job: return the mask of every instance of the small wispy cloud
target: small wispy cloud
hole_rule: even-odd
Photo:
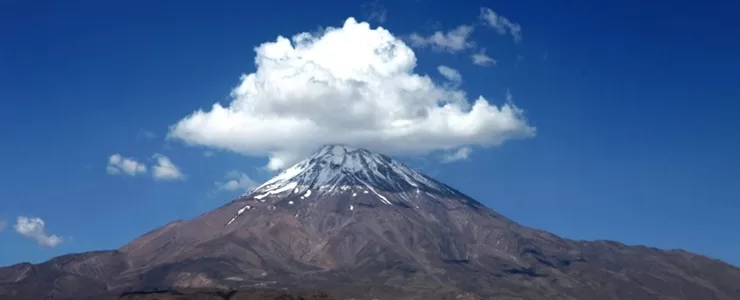
[[[448,80],[454,85],[458,85],[462,82],[462,77],[460,73],[455,69],[444,65],[440,65],[439,67],[438,65],[438,72],[444,77]]]
[[[19,216],[15,225],[14,226],[15,231],[23,236],[36,242],[39,246],[52,248],[57,246],[62,243],[62,238],[54,234],[50,234],[46,232],[45,223],[42,219],[34,217]]]
[[[461,25],[456,28],[447,32],[439,31],[434,32],[432,35],[426,37],[416,33],[410,35],[409,40],[412,46],[421,48],[426,47],[430,47],[434,50],[453,53],[470,48],[474,47],[475,43],[469,40],[469,38],[473,30],[473,26]]]
[[[453,152],[445,154],[442,158],[442,162],[445,163],[449,163],[462,160],[467,160],[472,152],[472,149],[469,147],[462,147],[457,150]]]
[[[157,180],[164,180],[168,181],[177,180],[183,180],[185,177],[183,173],[179,169],[168,157],[158,153],[153,156],[156,160],[156,164],[152,168],[152,173],[153,177]]]
[[[380,4],[379,1],[376,0],[369,3],[364,4],[363,7],[370,10],[367,20],[371,22],[376,21],[381,24],[385,23],[387,19],[387,9]]]
[[[506,101],[509,103],[513,102],[513,96],[510,90],[510,89],[507,88],[506,91]]]
[[[5,220],[0,220],[0,232],[4,230],[7,225],[7,221]]]
[[[211,157],[215,156],[215,152],[214,151],[206,150],[208,151],[204,151],[203,154],[206,157]]]
[[[156,138],[157,138],[158,135],[155,133],[151,131],[145,130],[141,130],[137,135],[137,139],[141,139],[152,140]]]
[[[215,185],[218,191],[232,191],[241,190],[247,192],[258,186],[259,184],[247,175],[241,172],[235,170],[227,173],[225,177],[227,181],[223,181],[215,182]]]
[[[522,55],[517,55],[516,60],[514,65],[516,69],[517,68],[518,68],[520,63],[524,60],[524,56]]]
[[[496,64],[496,60],[486,54],[486,50],[485,48],[481,48],[478,53],[471,54],[471,58],[474,64],[476,65],[485,67],[490,66]]]
[[[112,175],[121,174],[125,174],[131,176],[136,176],[137,174],[146,173],[147,169],[146,165],[137,161],[132,158],[127,158],[117,153],[110,156],[106,168],[107,172]]]
[[[503,35],[508,33],[513,37],[514,41],[518,43],[522,40],[522,30],[520,25],[511,21],[507,18],[503,16],[498,14],[490,8],[482,7],[480,11],[480,18],[491,28],[495,30],[499,34]]]

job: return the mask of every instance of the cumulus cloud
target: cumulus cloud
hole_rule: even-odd
[[[511,21],[507,18],[498,14],[490,8],[482,7],[480,11],[480,17],[489,27],[494,29],[498,33],[502,35],[509,33],[513,38],[515,42],[520,42],[522,38],[521,26],[518,24]]]
[[[290,165],[325,144],[346,144],[392,155],[426,154],[432,151],[457,149],[468,145],[493,146],[511,139],[532,137],[536,129],[529,125],[521,109],[509,102],[497,107],[482,96],[472,99],[456,86],[435,83],[429,76],[414,72],[417,60],[413,50],[403,41],[382,27],[372,28],[365,22],[359,23],[353,18],[348,18],[340,29],[330,27],[318,34],[298,33],[290,39],[280,36],[274,41],[264,43],[255,48],[255,72],[242,75],[240,84],[231,91],[231,102],[225,106],[215,102],[208,111],[199,109],[170,126],[168,138],[183,140],[186,144],[211,147],[253,156],[269,156],[268,169],[278,170]]]
[[[473,26],[461,25],[456,28],[447,32],[437,31],[431,35],[426,37],[416,33],[411,34],[409,38],[410,42],[413,47],[430,47],[434,50],[448,52],[452,53],[474,47],[475,43],[468,40],[473,30]]]
[[[157,153],[153,156],[157,163],[152,167],[152,173],[153,177],[157,180],[179,180],[184,179],[184,176],[177,166],[167,157],[161,154]]]
[[[496,64],[496,60],[492,58],[486,54],[486,50],[485,48],[481,48],[478,53],[471,54],[471,58],[474,64],[480,66],[485,66],[483,67],[490,66]]]
[[[438,65],[438,71],[441,75],[454,84],[458,84],[462,81],[462,77],[460,73],[457,70],[450,67],[444,65],[440,65],[439,67]]]
[[[62,243],[62,238],[56,235],[47,233],[45,229],[45,222],[41,219],[22,216],[19,216],[15,225],[14,226],[15,231],[27,238],[35,241],[39,245],[43,247],[55,247]]]
[[[442,159],[442,162],[447,163],[449,163],[462,160],[467,160],[472,152],[472,149],[469,147],[461,147],[455,151],[450,153],[445,154]]]
[[[139,162],[132,158],[128,158],[124,157],[117,153],[109,156],[108,163],[106,169],[108,173],[113,175],[118,174],[125,174],[131,176],[136,176],[137,174],[146,173],[147,168],[144,164]]]
[[[241,172],[237,171],[231,171],[226,174],[225,179],[228,181],[222,182],[215,182],[218,191],[232,191],[241,190],[247,192],[259,185],[258,183],[245,174]]]

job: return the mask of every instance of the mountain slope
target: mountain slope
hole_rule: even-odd
[[[549,233],[522,226],[496,213],[458,191],[380,154],[338,145],[329,145],[239,199],[191,220],[174,222],[148,233],[117,250],[73,255],[67,260],[54,259],[41,265],[18,265],[0,270],[0,295],[20,294],[43,298],[48,295],[79,295],[81,286],[95,287],[94,292],[170,288],[314,288],[331,291],[346,297],[392,299],[428,299],[464,296],[488,299],[740,299],[740,270],[722,262],[681,251],[668,251],[604,241],[588,242],[563,239]]]

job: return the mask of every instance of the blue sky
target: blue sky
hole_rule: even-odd
[[[481,95],[502,108],[507,89],[536,135],[525,137],[520,130],[497,147],[483,147],[472,142],[468,159],[442,164],[440,151],[423,156],[401,155],[402,160],[476,198],[493,209],[521,223],[575,239],[609,239],[664,248],[683,248],[740,265],[740,183],[740,118],[736,117],[740,99],[739,20],[740,4],[727,2],[664,5],[633,1],[575,1],[567,3],[547,1],[379,1],[265,2],[249,5],[243,1],[210,3],[129,1],[113,4],[81,0],[73,3],[12,1],[0,3],[0,126],[4,143],[0,150],[0,225],[0,266],[23,261],[39,262],[64,253],[116,248],[142,234],[175,219],[192,218],[241,194],[239,187],[250,185],[242,173],[258,183],[271,177],[267,162],[291,156],[284,153],[267,155],[256,142],[230,152],[222,140],[165,138],[172,127],[198,109],[209,111],[214,103],[228,104],[231,90],[240,84],[240,75],[255,72],[255,47],[283,36],[342,26],[348,17],[382,26],[409,44],[417,59],[414,72],[451,85],[437,70],[442,65],[456,69],[463,78],[457,89],[465,91],[471,101]],[[437,31],[448,33],[462,25],[474,28],[462,50],[437,50],[427,38],[414,46],[409,39],[414,32],[425,39]],[[479,18],[483,6],[521,27],[520,42],[505,24],[503,35]],[[147,166],[145,172],[110,174],[107,169],[111,155],[118,154]],[[470,57],[483,48],[497,64],[479,67]],[[237,178],[230,190],[217,185]],[[394,151],[404,155],[404,145],[392,144]],[[175,173],[161,158],[165,157],[177,168]],[[238,154],[236,150],[253,151],[254,155]],[[15,227],[19,216],[28,217]]]

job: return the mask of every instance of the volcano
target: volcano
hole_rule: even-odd
[[[173,222],[146,234],[119,249],[66,255],[35,265],[24,263],[0,269],[0,296],[34,299],[64,299],[166,289],[319,289],[346,299],[673,299],[721,300],[740,299],[740,269],[720,261],[680,250],[663,250],[641,246],[628,246],[614,241],[574,241],[521,225],[497,213],[462,193],[384,155],[340,145],[329,145],[230,203],[190,220]]]

